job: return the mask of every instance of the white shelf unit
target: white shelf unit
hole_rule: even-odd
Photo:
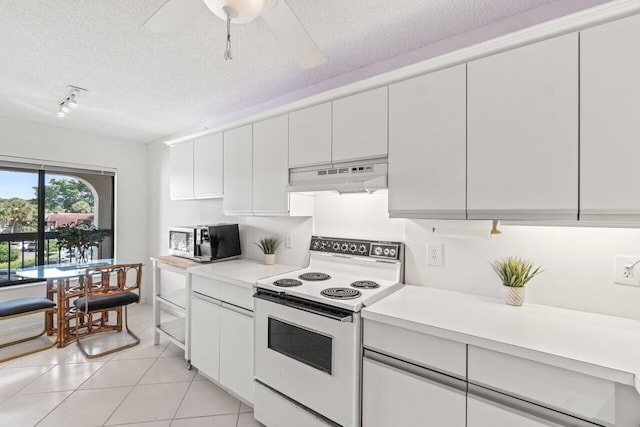
[[[162,334],[175,345],[184,350],[188,369],[191,368],[190,356],[188,315],[190,308],[190,300],[188,296],[191,292],[187,277],[186,269],[165,263],[161,259],[153,258],[153,308],[155,329],[154,334],[154,345],[158,345]]]

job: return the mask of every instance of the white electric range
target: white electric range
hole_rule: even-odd
[[[402,287],[404,248],[402,243],[312,236],[309,266],[300,270],[260,280],[256,284],[254,314],[256,395],[254,405],[254,413],[257,420],[268,426],[332,425],[360,426],[360,404],[362,337],[360,310]]]

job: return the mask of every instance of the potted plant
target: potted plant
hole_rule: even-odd
[[[93,247],[98,245],[109,234],[109,230],[99,229],[91,225],[72,223],[62,226],[56,228],[56,239],[58,243],[58,247],[67,248],[70,254],[75,247],[77,262],[82,263],[88,261],[88,251]]]
[[[274,237],[266,237],[257,242],[259,243],[253,243],[260,248],[264,255],[264,263],[267,265],[273,265],[275,262],[275,253],[277,249],[281,242],[280,240]]]
[[[503,286],[503,291],[505,302],[510,305],[521,306],[524,301],[525,290],[524,286],[528,282],[542,271],[540,266],[535,266],[533,260],[528,260],[518,257],[504,257],[498,260],[495,260],[489,263],[491,267],[501,279]]]

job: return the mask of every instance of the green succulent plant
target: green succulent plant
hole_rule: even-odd
[[[262,239],[257,243],[253,243],[259,247],[264,254],[275,254],[276,251],[281,242],[280,240],[274,237],[267,237]]]
[[[541,266],[535,266],[533,260],[528,260],[518,257],[503,257],[503,258],[489,262],[491,267],[501,279],[504,286],[513,287],[522,287],[534,277],[544,270],[540,270]]]

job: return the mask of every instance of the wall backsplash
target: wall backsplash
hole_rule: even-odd
[[[386,190],[370,194],[350,194],[340,195],[330,192],[317,194],[315,216],[311,218],[281,217],[225,217],[222,212],[222,200],[170,201],[168,195],[168,148],[163,144],[150,144],[149,149],[149,232],[148,255],[165,254],[167,246],[167,229],[170,225],[215,222],[239,222],[245,258],[262,260],[261,252],[253,243],[263,237],[274,236],[283,239],[288,232],[294,234],[294,249],[285,248],[283,243],[277,254],[277,263],[305,266],[308,262],[308,245],[312,234],[336,237],[365,238],[406,242],[405,283],[495,297],[501,297],[500,282],[488,265],[488,261],[502,256],[517,255],[533,259],[546,270],[527,285],[527,302],[640,319],[640,287],[613,285],[614,255],[619,254],[640,256],[640,229],[567,227],[500,226],[503,233],[487,239],[465,239],[435,236],[432,228],[454,230],[471,228],[489,230],[489,221],[438,221],[393,219],[388,217]],[[444,243],[444,267],[426,266],[426,246],[428,242]]]
[[[527,302],[640,319],[640,287],[613,285],[614,255],[621,254],[640,256],[640,229],[524,226],[500,226],[502,234],[489,237],[490,221],[439,221],[392,219],[388,217],[386,192],[379,192],[371,195],[324,195],[316,198],[316,214],[314,218],[314,234],[400,240],[405,242],[405,279],[407,283],[494,297],[501,297],[501,286],[498,278],[488,265],[488,261],[504,256],[515,255],[533,259],[546,270],[527,285]],[[426,247],[427,242],[444,243],[444,267],[427,266]],[[440,237],[433,234],[434,229],[463,230],[486,230],[486,239]]]

